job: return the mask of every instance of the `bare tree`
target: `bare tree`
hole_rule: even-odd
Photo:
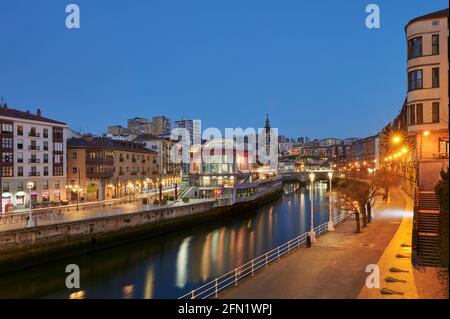
[[[338,182],[336,190],[338,195],[335,204],[339,210],[343,210],[346,211],[351,212],[355,215],[356,228],[355,232],[358,233],[361,231],[361,216],[362,218],[362,226],[365,227],[367,226],[367,214],[366,205],[370,193],[369,186],[367,183],[355,180],[346,180],[348,179]]]

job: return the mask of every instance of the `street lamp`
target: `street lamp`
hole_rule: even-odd
[[[395,145],[396,144],[400,143],[401,139],[402,138],[398,135],[394,135],[396,136],[393,136],[392,141]]]
[[[30,203],[29,210],[29,218],[28,222],[27,227],[34,227],[34,222],[32,216],[32,206],[31,191],[34,187],[34,183],[32,182],[28,182],[27,185],[27,187],[29,191],[29,199]]]
[[[314,211],[314,197],[313,199],[314,194],[314,190],[313,190],[315,175],[314,173],[311,173],[309,176],[311,182],[310,195],[310,215],[311,213],[310,220],[311,222],[309,236],[310,234],[311,242],[314,242],[315,240],[314,221],[313,215]]]
[[[329,172],[328,175],[330,183],[330,191],[329,200],[330,204],[329,211],[328,231],[333,231],[335,230],[334,227],[332,220],[332,201],[331,197],[332,191],[332,181],[333,173],[331,172]]]
[[[79,198],[82,190],[80,186],[76,185],[75,184],[74,188],[77,195],[77,206],[76,208],[78,212],[79,209]]]

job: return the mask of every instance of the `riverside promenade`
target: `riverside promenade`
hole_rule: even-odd
[[[33,210],[33,217],[37,227],[42,226],[72,222],[98,218],[130,214],[145,211],[157,210],[167,207],[177,207],[187,205],[180,200],[176,202],[170,202],[164,206],[150,204],[146,205],[142,204],[142,198],[149,198],[151,201],[159,196],[156,191],[129,198],[123,198],[115,200],[92,202],[80,203],[78,210],[75,203],[67,206],[50,207],[46,209]],[[22,217],[28,217],[29,213],[24,211],[6,215],[0,215],[0,232],[27,228],[27,219]],[[188,204],[195,204],[209,201],[204,199],[191,199]],[[174,188],[163,189],[163,194],[174,192]],[[46,215],[45,217],[40,215]]]
[[[439,298],[443,296],[442,288],[436,277],[436,269],[427,268],[414,269],[410,262],[412,225],[412,200],[399,190],[393,190],[390,201],[386,203],[379,201],[374,208],[374,221],[359,234],[355,234],[355,221],[350,219],[337,226],[335,231],[323,236],[310,248],[303,248],[273,264],[268,268],[243,281],[237,286],[224,291],[219,297],[225,299],[259,298],[290,299],[322,299],[326,298],[343,299],[370,298]],[[377,264],[380,268],[380,289],[374,288],[370,289],[364,288],[367,275],[366,267],[371,264]],[[387,276],[395,277],[406,281],[406,283],[392,283],[384,281]],[[397,267],[409,271],[406,273],[389,273],[390,267]],[[393,295],[380,293],[383,287],[401,293]],[[397,258],[398,253],[407,258]]]

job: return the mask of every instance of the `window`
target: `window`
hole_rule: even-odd
[[[5,177],[13,177],[13,167],[7,167],[3,166],[2,169],[2,176]]]
[[[57,166],[53,167],[53,175],[56,176],[62,176],[63,174],[63,167],[61,166]]]
[[[73,167],[73,174],[77,174],[77,168],[75,167]]]
[[[13,139],[11,138],[2,138],[2,148],[5,149],[9,149],[13,148]]]
[[[29,136],[36,137],[40,136],[37,134],[36,127],[31,127],[30,129]]]
[[[17,135],[19,136],[23,136],[23,125],[18,125],[17,128]]]
[[[44,138],[48,138],[48,129],[44,128],[43,131],[43,136]]]
[[[63,151],[63,143],[58,142],[54,142],[54,151]]]
[[[11,124],[7,124],[3,123],[2,125],[1,123],[1,132],[4,133],[12,133],[13,131],[13,125]]]
[[[42,186],[44,190],[47,190],[49,186],[48,187],[48,182],[46,179],[44,182],[43,180]]]
[[[17,169],[17,176],[21,177],[22,175],[23,177],[23,168],[22,166],[18,166]]]
[[[23,140],[19,139],[17,142],[17,149],[23,149]]]
[[[43,163],[48,163],[49,162],[49,158],[48,154],[44,154],[43,157]]]
[[[48,166],[44,166],[44,170],[43,174],[44,176],[48,176],[49,174],[49,170]]]
[[[55,182],[54,187],[55,189],[59,189],[60,188],[60,184],[58,180],[56,181]]]
[[[422,37],[415,37],[417,38],[410,39],[408,42],[408,59],[412,59],[413,58],[422,56]]]
[[[23,163],[23,154],[22,152],[18,152],[16,156],[17,159],[17,163]]]
[[[439,53],[439,35],[437,34],[433,35],[432,36],[432,54],[434,55],[438,55]]]
[[[77,159],[77,153],[72,153],[72,159]]]
[[[44,141],[43,144],[43,150],[46,151],[48,150],[48,141]]]
[[[63,163],[63,155],[54,155],[53,161],[55,164],[59,164]]]
[[[448,158],[449,148],[449,140],[447,139],[440,139],[439,142],[439,154],[441,158]]]
[[[438,67],[432,69],[432,87],[435,88],[439,87],[440,85],[439,76],[440,78],[440,72]]]
[[[435,123],[439,123],[439,113],[440,107],[439,102],[433,102],[432,105],[432,122]]]
[[[416,105],[416,124],[422,124],[423,122],[423,104],[421,103]]]
[[[410,125],[414,125],[415,123],[415,105],[410,105],[409,108],[409,123]]]
[[[4,182],[2,186],[3,186],[2,189],[3,192],[9,192],[10,190],[9,183],[5,182]]]
[[[408,73],[408,91],[416,90],[418,89],[422,89],[423,87],[423,71],[421,70],[415,70]]]
[[[12,163],[13,161],[13,153],[6,153],[8,152],[4,153],[6,152],[2,153],[2,162],[5,163]]]

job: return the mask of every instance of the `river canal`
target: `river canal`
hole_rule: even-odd
[[[176,298],[186,293],[285,242],[309,230],[310,220],[310,203],[309,188],[299,188],[297,184],[287,184],[283,186],[284,193],[282,198],[253,212],[248,212],[240,218],[224,220],[169,234],[103,250],[50,263],[29,269],[7,274],[0,277],[0,298]],[[330,209],[326,183],[316,183],[314,195],[314,222],[316,226],[328,221]],[[66,274],[65,269],[68,264],[79,264],[81,275],[81,288],[76,290],[68,290],[65,285]]]

